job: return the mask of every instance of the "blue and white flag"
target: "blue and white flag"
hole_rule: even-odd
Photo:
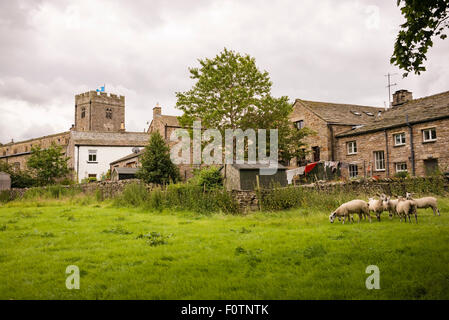
[[[105,85],[101,86],[101,87],[96,89],[97,92],[105,92]]]

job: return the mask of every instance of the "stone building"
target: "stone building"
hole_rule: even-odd
[[[311,101],[296,99],[293,106],[293,110],[289,118],[293,125],[299,129],[307,127],[313,130],[315,134],[305,138],[305,141],[308,146],[306,149],[307,153],[305,159],[294,159],[290,162],[289,167],[294,167],[302,165],[308,162],[314,162],[322,160],[329,161],[337,161],[336,136],[340,133],[348,130],[355,126],[367,124],[373,121],[379,113],[382,113],[386,109],[367,106]]]
[[[400,90],[393,94],[392,107],[371,122],[337,134],[337,158],[341,161],[348,163],[347,175],[351,177],[364,176],[392,177],[399,172],[407,172],[411,175],[422,176],[430,174],[436,170],[447,172],[449,168],[449,91],[418,99],[412,99],[412,93],[405,90]]]
[[[99,179],[106,174],[110,167],[110,162],[131,153],[134,147],[142,147],[147,144],[149,135],[145,132],[126,132],[125,127],[125,97],[103,92],[90,91],[75,96],[75,123],[69,131],[18,142],[11,142],[0,146],[0,161],[4,161],[19,169],[26,169],[26,162],[31,152],[31,148],[37,145],[44,149],[49,147],[53,143],[62,146],[64,155],[69,157],[68,165],[73,174],[73,178],[78,181],[88,177]]]

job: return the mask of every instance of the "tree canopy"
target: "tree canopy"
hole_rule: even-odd
[[[449,26],[449,0],[397,0],[397,6],[403,5],[400,10],[407,22],[402,24],[394,45],[394,51],[392,56],[390,62],[406,72],[402,75],[406,77],[410,71],[419,74],[426,70],[424,63],[427,58],[428,49],[433,46],[433,42],[432,38],[437,37],[444,39],[448,36],[444,32]]]
[[[175,182],[179,180],[179,171],[177,166],[171,161],[169,148],[162,137],[159,132],[155,132],[150,135],[149,143],[145,148],[145,150],[141,158],[141,166],[137,173],[137,177],[146,183],[165,184],[171,182]]]
[[[286,96],[276,98],[271,95],[272,84],[268,72],[259,70],[253,57],[225,49],[213,58],[198,59],[200,67],[190,68],[190,78],[196,80],[192,88],[185,92],[176,92],[177,102],[176,107],[184,112],[180,119],[181,125],[191,126],[194,120],[201,119],[203,127],[218,129],[222,132],[226,129],[278,129],[280,155],[284,159],[290,159],[302,145],[301,139],[311,132],[306,129],[297,130],[288,122],[288,117],[292,110],[292,105]]]
[[[66,176],[69,172],[67,164],[68,158],[63,155],[62,151],[62,147],[57,145],[53,143],[49,148],[43,149],[39,146],[34,146],[31,151],[31,155],[27,162],[27,167],[33,172],[37,179],[39,184],[44,185],[54,183],[56,178],[62,178]]]

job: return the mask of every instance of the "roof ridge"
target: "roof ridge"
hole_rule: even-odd
[[[316,103],[326,104],[341,105],[359,107],[365,107],[381,109],[386,109],[383,107],[371,106],[367,105],[363,105],[348,103],[340,103],[334,102],[322,101],[306,100],[297,98],[296,101],[299,101],[307,103],[307,102]]]

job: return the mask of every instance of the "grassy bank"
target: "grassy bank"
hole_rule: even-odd
[[[226,299],[449,299],[449,199],[439,198],[441,217],[434,217],[431,210],[420,211],[419,224],[407,224],[387,219],[385,212],[382,222],[364,222],[352,225],[330,224],[328,220],[329,210],[308,207],[273,213],[255,213],[244,216],[219,214],[203,215],[192,211],[176,212],[166,209],[155,211],[114,206],[109,202],[97,202],[95,198],[74,198],[66,201],[56,200],[12,202],[0,207],[0,299]],[[67,265],[77,265],[81,271],[80,290],[68,290],[65,286]],[[366,275],[365,270],[368,265],[377,265],[380,270],[380,290],[367,290],[365,286]]]

